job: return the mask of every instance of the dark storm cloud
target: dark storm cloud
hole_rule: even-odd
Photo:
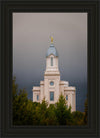
[[[83,102],[85,100],[87,91],[87,37],[87,13],[14,13],[13,16],[13,74],[16,75],[17,79],[17,84],[18,82],[20,88],[26,87],[31,97],[32,92],[31,90],[34,84],[35,85],[39,85],[39,81],[44,79],[43,78],[44,72],[45,70],[46,52],[50,44],[50,36],[53,35],[54,39],[54,44],[59,54],[59,67],[61,74],[61,79],[69,81],[70,85],[76,86],[77,84],[77,94],[81,93],[79,98],[78,96],[77,105],[77,109],[79,110],[82,108],[83,111],[83,104],[79,99],[83,98]],[[79,105],[80,103],[80,107],[78,107]]]

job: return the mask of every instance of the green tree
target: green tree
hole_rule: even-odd
[[[71,107],[69,108],[66,107],[66,103],[67,104],[64,96],[61,94],[57,103],[56,104],[56,109],[55,110],[57,119],[59,123],[59,125],[67,125],[65,124],[69,125],[72,124],[72,118],[71,111]]]
[[[22,89],[18,90],[18,85],[14,82],[16,82],[16,77],[14,77],[13,82],[12,96],[13,94],[12,98],[13,97],[12,105],[13,111],[13,124],[16,125],[32,125],[33,123],[33,102],[30,100],[28,100],[27,95],[27,91],[24,89]]]
[[[47,119],[48,125],[59,125],[56,115],[55,111],[56,109],[54,104],[50,104],[47,110],[48,110],[48,118]]]
[[[35,113],[33,117],[34,119],[34,125],[47,125],[48,109],[47,111],[47,109],[48,103],[44,100],[46,99],[43,99],[41,104],[37,104],[37,106],[35,108]]]
[[[79,111],[74,111],[73,113],[72,111],[73,119],[73,125],[84,125],[84,113],[83,113]]]

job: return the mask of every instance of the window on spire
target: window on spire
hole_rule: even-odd
[[[51,66],[53,66],[53,57],[51,57]]]

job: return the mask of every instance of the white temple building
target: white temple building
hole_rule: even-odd
[[[58,66],[58,54],[56,48],[54,46],[53,41],[53,37],[51,37],[51,44],[46,54],[46,69],[44,75],[44,81],[40,81],[40,87],[33,87],[32,92],[33,90],[33,102],[39,102],[41,103],[44,97],[45,99],[48,103],[49,104],[54,104],[58,101],[59,97],[61,94],[61,92],[64,96],[67,102],[67,104],[68,108],[71,104],[71,112],[76,111],[76,91],[75,87],[69,86],[69,85],[68,81],[64,81],[60,80],[60,72]]]

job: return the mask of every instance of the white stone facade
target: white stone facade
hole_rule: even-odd
[[[44,74],[44,81],[40,81],[40,87],[33,87],[32,92],[33,90],[33,102],[39,102],[41,103],[44,97],[45,99],[48,103],[49,104],[55,104],[58,100],[61,93],[62,93],[67,101],[67,106],[69,107],[71,104],[71,112],[76,111],[76,91],[75,87],[69,86],[69,85],[68,81],[61,81],[60,78],[60,74],[58,66],[58,57],[59,56],[52,54],[56,51],[52,52],[52,49],[51,52],[49,50],[49,55],[47,55],[46,60],[46,70]]]

